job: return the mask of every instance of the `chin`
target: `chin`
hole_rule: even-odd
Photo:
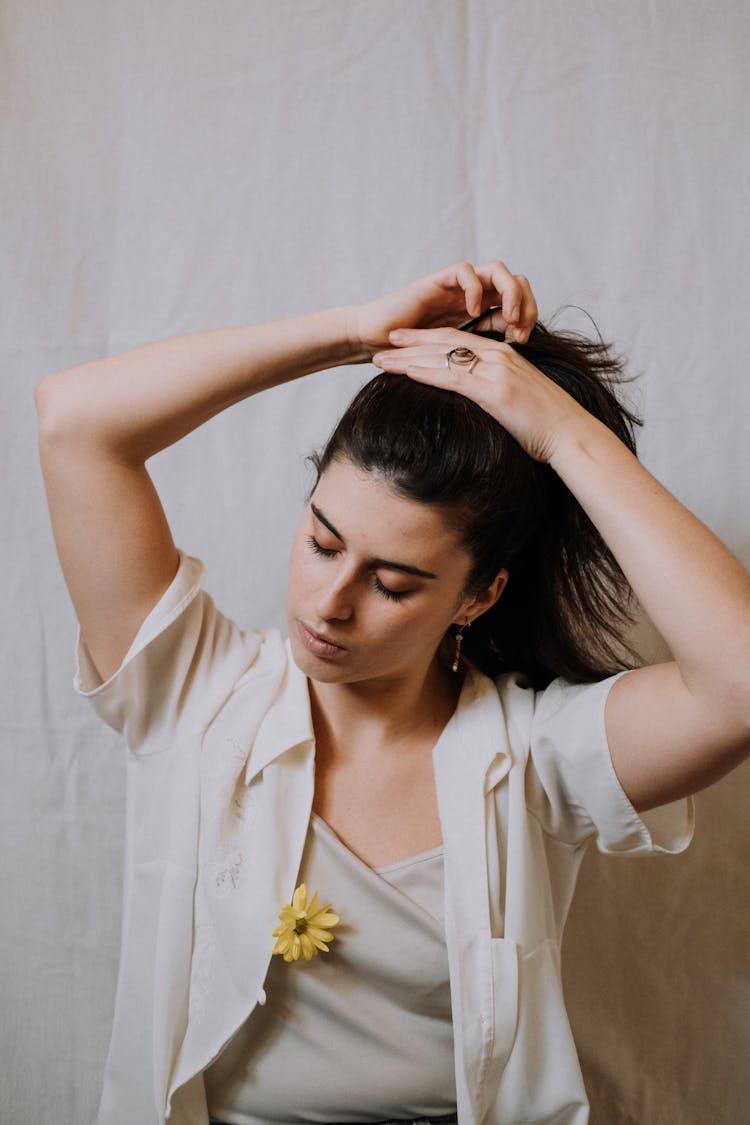
[[[294,634],[290,631],[290,644],[293,660],[302,673],[312,680],[324,683],[346,682],[347,678],[346,670],[339,664],[335,664],[313,654],[309,652]]]

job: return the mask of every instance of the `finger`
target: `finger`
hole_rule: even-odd
[[[517,279],[503,262],[499,260],[494,260],[477,269],[477,275],[482,281],[486,289],[493,289],[500,299],[503,311],[503,317],[508,325],[517,324],[520,318],[523,290]]]
[[[523,338],[517,342],[524,342],[528,339],[531,332],[538,319],[538,307],[528,279],[523,275],[516,275],[522,291],[521,315],[518,328]]]
[[[383,367],[386,372],[407,376],[416,381],[456,392],[462,392],[471,378],[467,375],[466,370],[446,364],[442,355],[415,355],[408,358],[400,354],[398,358],[399,362]]]
[[[457,392],[461,389],[459,382],[454,371],[445,367],[426,366],[415,363],[409,363],[401,373],[414,381],[434,386],[442,389]]]
[[[472,362],[462,363],[457,359],[449,360],[451,352],[444,344],[439,346],[400,348],[381,352],[373,357],[373,361],[381,370],[393,373],[410,374],[419,373],[425,382],[425,373],[431,371],[440,385],[449,385],[453,388],[473,375],[486,358],[493,359],[493,353],[504,351],[504,345],[495,346],[489,351],[483,349],[484,355],[472,351]]]
[[[483,406],[483,401],[485,397],[485,380],[476,378],[476,373],[469,374],[464,370],[451,366],[428,364],[424,362],[413,361],[407,364],[400,373],[414,381],[459,394],[472,400]]]
[[[381,351],[372,357],[374,365],[384,370],[396,372],[403,372],[406,365],[417,363],[424,366],[429,365],[436,367],[445,366],[445,357],[449,349],[444,343],[438,349],[434,347],[405,347]]]
[[[476,338],[472,333],[464,332],[454,328],[445,327],[433,329],[420,329],[402,328],[394,330],[389,333],[389,341],[397,347],[412,346],[445,345],[449,347],[466,346],[471,348],[472,341],[476,342]]]
[[[484,286],[470,262],[463,262],[456,267],[455,274],[457,280],[464,292],[467,311],[472,318],[481,314],[484,295]]]
[[[501,333],[505,333],[509,327],[503,316],[502,310],[499,306],[484,314],[480,324],[473,330],[489,331]]]

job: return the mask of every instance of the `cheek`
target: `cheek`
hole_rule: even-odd
[[[373,627],[379,629],[384,641],[399,648],[403,651],[421,650],[425,645],[432,646],[437,645],[444,635],[450,623],[447,614],[433,607],[412,607],[394,603],[381,609],[379,604],[374,607],[373,620]]]
[[[288,600],[292,599],[296,594],[307,586],[309,581],[308,568],[309,560],[306,555],[304,541],[299,533],[293,543],[290,555],[287,582],[287,594]]]
[[[332,573],[327,560],[318,557],[311,552],[304,535],[300,535],[299,539],[294,542],[290,556],[287,586],[287,605],[306,603],[324,591]]]

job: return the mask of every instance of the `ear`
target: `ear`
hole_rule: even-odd
[[[492,607],[499,599],[504,589],[508,579],[508,570],[503,567],[486,589],[467,599],[463,602],[457,618],[455,624],[459,625],[471,623]]]

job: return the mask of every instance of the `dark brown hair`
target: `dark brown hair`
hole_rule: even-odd
[[[386,479],[399,495],[440,506],[459,529],[473,561],[466,592],[483,590],[504,566],[510,571],[506,589],[494,607],[478,618],[464,636],[464,653],[482,670],[492,676],[511,671],[522,673],[535,688],[544,686],[557,675],[578,682],[597,680],[617,670],[634,657],[624,638],[630,619],[630,589],[620,567],[583,509],[550,467],[532,460],[497,421],[467,398],[393,374],[380,374],[363,387],[344,413],[322,453],[312,457],[319,477],[333,459],[345,459]],[[635,453],[634,428],[639,419],[616,398],[613,386],[623,381],[622,363],[604,342],[535,325],[527,344],[512,346],[612,430],[631,451]],[[475,331],[478,336],[503,341],[498,331]]]

